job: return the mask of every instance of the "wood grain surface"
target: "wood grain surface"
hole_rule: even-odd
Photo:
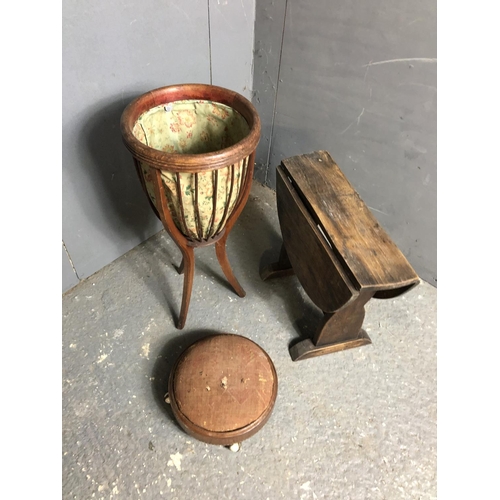
[[[401,295],[418,284],[419,278],[403,254],[380,225],[328,152],[323,150],[284,159],[276,170],[278,215],[283,238],[283,244],[278,262],[272,264],[261,271],[262,280],[295,273],[309,297],[325,313],[312,339],[303,340],[290,347],[291,358],[295,361],[369,344],[371,340],[362,328],[365,315],[365,305],[372,297],[386,299]]]
[[[289,158],[282,161],[282,167],[293,180],[293,185],[308,208],[311,215],[321,228],[356,289],[367,288],[377,289],[404,288],[419,282],[419,278],[402,253],[378,222],[327,151],[318,151]]]
[[[284,172],[278,167],[277,178],[277,204],[279,220],[286,252],[294,270],[302,286],[313,302],[325,312],[334,312],[346,304],[358,295],[346,274],[342,265],[310,216],[306,208]]]

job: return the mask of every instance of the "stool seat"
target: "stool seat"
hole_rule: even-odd
[[[277,375],[272,361],[262,348],[247,338],[231,334],[214,334],[197,341],[185,350],[178,359],[169,377],[169,394],[172,410],[177,421],[186,432],[199,440],[213,444],[230,445],[246,439],[256,433],[267,421],[271,414],[277,394]]]

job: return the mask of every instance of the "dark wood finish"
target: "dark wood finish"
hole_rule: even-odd
[[[213,196],[213,204],[212,215],[209,228],[209,234],[211,234],[213,229],[213,224],[214,226],[216,212],[217,202],[217,196]],[[216,193],[218,192],[218,171],[214,170],[212,174],[214,189],[213,187],[213,192]]]
[[[411,289],[419,283],[419,278],[404,256],[380,225],[328,153],[324,150],[285,159],[277,169],[277,207],[283,239],[283,247],[279,261],[260,272],[263,280],[294,272],[310,298],[324,313],[324,317],[313,338],[301,341],[290,348],[292,359],[298,360],[369,344],[371,340],[362,328],[365,312],[364,306],[372,298],[393,298]]]
[[[332,312],[338,309],[357,296],[357,292],[352,286],[343,268],[331,248],[310,216],[300,198],[282,169],[277,170],[277,202],[278,212],[284,245],[293,268],[303,287],[314,303],[324,311]]]
[[[120,122],[123,141],[132,155],[143,188],[147,196],[147,191],[141,170],[140,160],[154,169],[153,182],[158,208],[153,205],[148,194],[148,199],[155,213],[159,217],[167,231],[182,252],[182,261],[178,270],[180,274],[184,274],[184,284],[181,309],[177,325],[180,330],[184,327],[188,311],[194,276],[194,247],[216,244],[216,255],[226,278],[239,296],[244,298],[245,292],[235,277],[228,260],[226,249],[227,237],[248,200],[253,177],[255,150],[260,137],[260,119],[253,105],[245,98],[236,92],[216,86],[200,84],[186,84],[159,88],[142,95],[129,104],[123,113]],[[149,147],[136,139],[132,131],[135,124],[140,115],[152,107],[182,99],[194,99],[209,100],[227,105],[238,111],[246,120],[250,128],[249,134],[240,141],[232,146],[215,152],[202,154],[184,154],[166,153]],[[198,204],[198,173],[212,170],[214,191],[216,194],[218,185],[218,169],[230,166],[231,184],[229,196],[230,201],[234,188],[235,172],[234,165],[248,156],[248,159],[242,173],[243,184],[232,212],[224,224],[229,208],[228,202],[215,236],[203,241]],[[195,187],[194,194],[197,241],[187,237],[188,231],[185,223],[179,175],[182,171],[195,174]],[[181,230],[175,225],[166,200],[164,184],[161,177],[161,170],[176,172],[176,188],[180,211],[180,222]],[[213,229],[217,204],[217,196],[213,196],[213,212],[210,224],[210,235]]]
[[[374,296],[372,291],[363,290],[356,298],[333,313],[324,313],[323,321],[321,322],[317,331],[313,338],[314,345],[322,345],[348,341],[352,336],[352,332],[358,333],[361,329],[365,315],[364,305]]]
[[[289,351],[293,361],[297,361],[319,356],[335,352],[339,352],[345,350],[371,344],[371,340],[363,329],[361,329],[357,337],[348,341],[341,341],[337,343],[327,345],[317,346],[308,338],[290,347]]]
[[[321,228],[344,269],[349,275],[356,289],[371,287],[375,289],[389,289],[402,287],[418,282],[418,277],[402,253],[381,226],[327,151],[319,151],[308,154],[294,157],[283,160],[282,165],[285,172],[293,179],[294,187],[306,206],[312,218]]]
[[[169,394],[172,410],[177,421],[187,433],[202,441],[213,444],[228,445],[242,441],[252,436],[266,423],[270,416],[276,399],[278,384],[276,371],[270,358],[257,344],[241,336],[229,334],[215,334],[197,341],[185,350],[178,359],[169,377]]]
[[[307,339],[296,344],[290,348],[290,355],[294,361],[360,346],[370,344],[371,340],[367,334],[362,328],[365,315],[364,305],[374,296],[372,291],[363,290],[357,297],[348,304],[333,313],[324,313],[323,319],[320,323],[313,339]]]
[[[295,273],[291,264],[284,244],[282,244],[278,261],[275,263],[270,264],[263,268],[260,272],[261,279],[264,280],[294,275]]]

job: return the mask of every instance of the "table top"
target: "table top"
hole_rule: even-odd
[[[397,246],[378,222],[327,151],[315,151],[315,152],[284,159],[281,165],[310,214],[319,227],[355,288],[370,288],[377,290],[396,288],[406,289],[410,286],[419,282],[418,276]]]

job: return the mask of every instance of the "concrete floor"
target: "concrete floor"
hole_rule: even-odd
[[[262,283],[258,268],[278,257],[280,240],[274,192],[255,183],[248,203],[229,238],[228,253],[235,273],[248,295],[244,299],[235,296],[224,280],[212,247],[197,249],[197,267],[190,309],[185,330],[176,330],[173,319],[179,312],[183,281],[172,266],[180,263],[180,252],[165,232],[161,232],[63,295],[63,499],[270,499],[427,499],[436,498],[436,289],[425,282],[398,299],[370,301],[364,325],[374,344],[294,363],[289,356],[288,345],[309,331],[320,315],[294,276]],[[257,342],[273,359],[280,383],[274,412],[262,430],[244,442],[240,452],[234,453],[225,448],[201,443],[180,430],[163,398],[170,366],[183,348],[209,331],[237,333]]]

